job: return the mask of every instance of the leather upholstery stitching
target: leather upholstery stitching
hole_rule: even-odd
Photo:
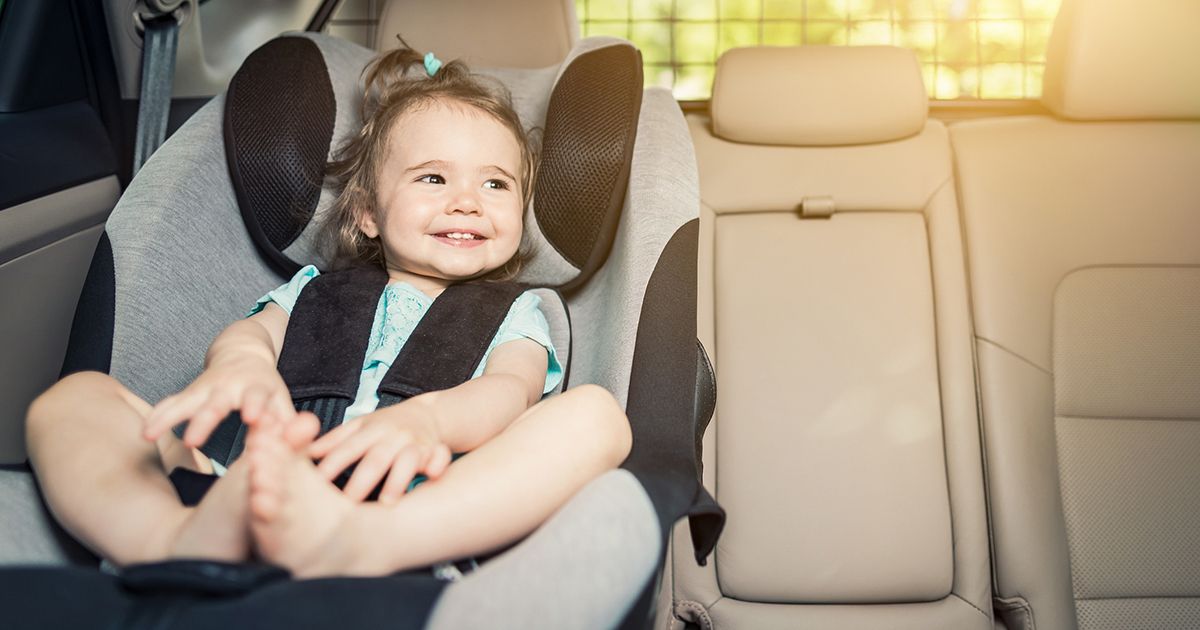
[[[964,598],[956,593],[951,593],[950,595],[958,599],[977,611],[987,619],[991,620],[991,616],[985,611]]]
[[[992,340],[982,336],[977,335],[976,337],[979,341],[983,341],[1025,363],[1048,375],[1053,376],[1052,371],[1039,365],[1033,361],[1022,355]]]
[[[920,211],[926,215],[933,201],[941,192],[945,188],[950,184],[955,183],[955,179],[953,173],[953,167],[951,173],[943,180],[935,186],[933,190],[925,200]],[[957,195],[957,190],[955,192]]]

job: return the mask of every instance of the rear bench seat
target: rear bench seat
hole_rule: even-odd
[[[715,363],[718,379],[718,412],[706,435],[704,482],[728,511],[727,527],[707,568],[695,565],[686,525],[675,530],[672,585],[676,629],[686,622],[717,628],[992,628],[988,545],[965,272],[947,131],[940,122],[927,120],[926,94],[914,54],[894,47],[834,48],[828,47],[735,49],[720,58],[710,117],[690,117],[701,181],[700,336]]]
[[[1200,628],[1200,37],[1200,2],[1173,0],[1143,2],[1064,2],[1050,43],[1043,99],[1054,115],[965,122],[951,127],[965,226],[974,309],[996,571],[997,610],[1013,629]]]

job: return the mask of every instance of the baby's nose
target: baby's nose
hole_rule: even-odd
[[[452,199],[447,209],[452,213],[479,214],[482,210],[482,206],[479,197],[472,191],[464,191],[458,192]]]

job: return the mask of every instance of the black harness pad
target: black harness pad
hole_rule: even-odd
[[[337,272],[319,275],[306,285],[292,311],[277,365],[294,401],[325,397],[341,397],[353,400],[357,391],[359,378],[380,295],[388,282],[388,274],[379,267],[360,266]]]

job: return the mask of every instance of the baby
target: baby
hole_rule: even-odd
[[[526,292],[516,299],[472,378],[451,389],[425,393],[379,409],[377,387],[415,326],[441,292],[455,283],[503,281],[515,275],[534,162],[526,135],[507,98],[472,76],[460,61],[445,64],[404,47],[377,58],[367,69],[363,127],[329,168],[339,193],[324,234],[338,267],[373,265],[387,272],[356,394],[341,424],[318,438],[319,421],[311,412],[297,412],[277,365],[294,305],[319,272],[310,266],[261,299],[252,315],[227,327],[209,347],[203,371],[186,389],[151,406],[108,375],[92,372],[67,376],[32,403],[27,420],[28,452],[48,504],[61,525],[98,555],[119,566],[177,557],[234,561],[257,558],[286,567],[298,576],[379,575],[489,552],[515,542],[532,531],[587,482],[623,461],[632,445],[628,420],[614,398],[600,386],[583,385],[538,403],[563,377],[536,294]],[[245,452],[224,470],[198,451],[222,419],[236,410],[249,428]],[[182,505],[167,475],[175,468],[222,475],[194,508]],[[356,468],[342,490],[330,483],[352,465]],[[382,482],[378,502],[362,501]],[[182,439],[170,430],[187,420]]]

